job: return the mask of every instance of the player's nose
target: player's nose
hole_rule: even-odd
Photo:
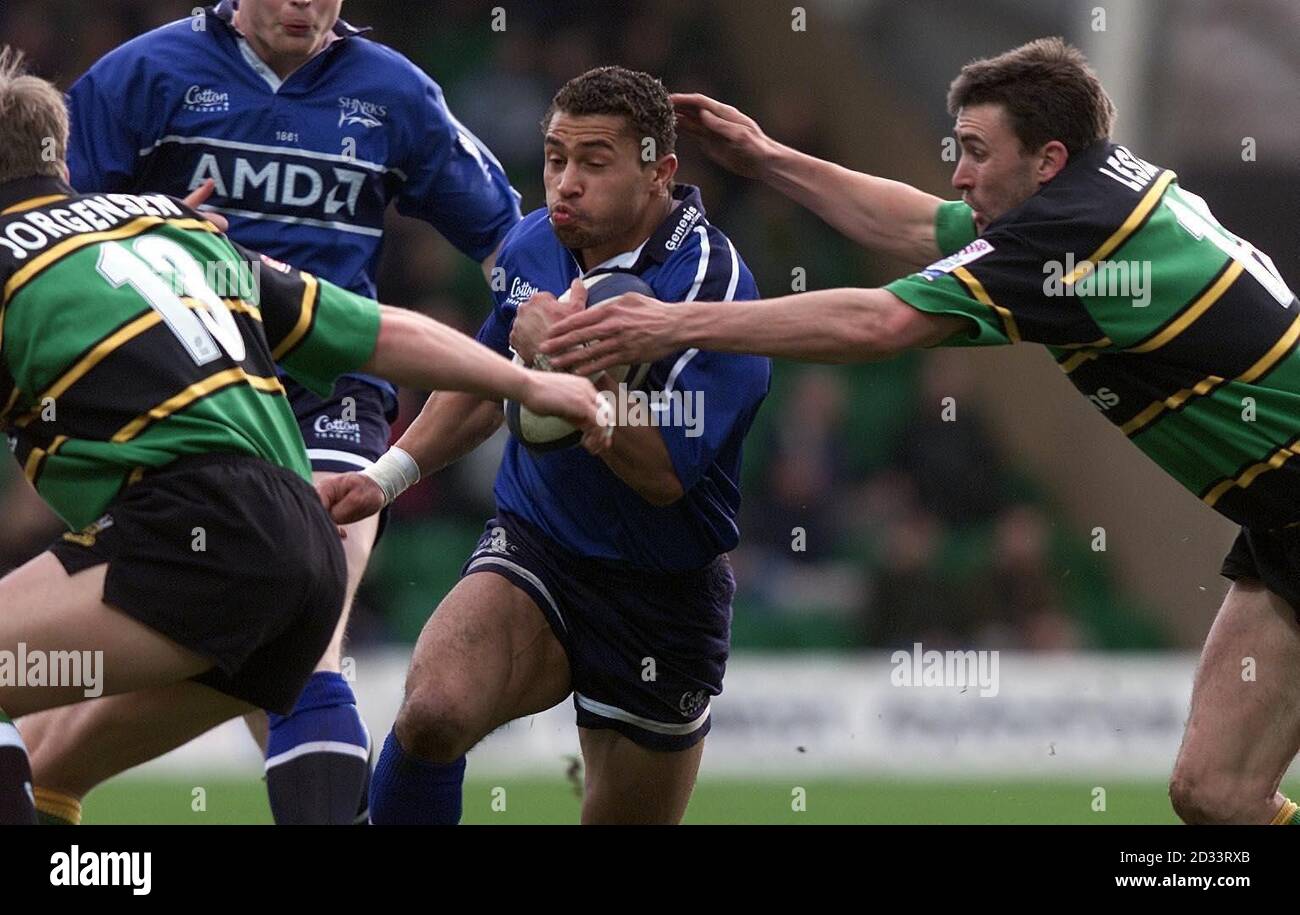
[[[560,173],[557,179],[556,186],[557,192],[565,196],[573,196],[581,192],[581,184],[579,170],[572,164],[568,164]]]
[[[954,188],[960,191],[964,191],[973,188],[974,182],[971,168],[967,163],[966,158],[962,157],[955,168],[951,179],[951,183]]]

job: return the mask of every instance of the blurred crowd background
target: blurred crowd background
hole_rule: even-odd
[[[953,197],[942,141],[952,127],[944,106],[947,85],[962,63],[1046,34],[1062,34],[1088,51],[1122,110],[1116,137],[1153,161],[1174,168],[1228,226],[1270,254],[1294,288],[1300,281],[1300,161],[1293,135],[1300,118],[1300,5],[1293,0],[1080,2],[1076,0],[809,2],[800,7],[758,0],[616,3],[345,0],[344,17],[410,57],[443,86],[452,109],[501,159],[529,211],[543,204],[539,119],[558,86],[589,67],[615,62],[654,73],[672,90],[707,92],[752,114],[774,136],[803,150]],[[772,391],[746,447],[734,636],[736,649],[851,649],[908,646],[1053,650],[1165,648],[1194,642],[1197,628],[1171,625],[1180,610],[1138,592],[1095,542],[1092,524],[1068,507],[1043,466],[1028,467],[986,412],[988,359],[936,350],[878,365],[828,368],[777,364]],[[492,514],[491,490],[504,432],[473,455],[417,487],[398,501],[353,613],[352,644],[413,640]],[[900,274],[901,267],[862,251],[777,193],[714,168],[687,139],[680,144],[681,180],[700,185],[711,220],[729,234],[767,295],[787,293],[800,268],[810,288],[880,284]],[[149,28],[189,14],[194,4],[167,0],[2,0],[0,37],[26,51],[36,71],[66,88],[100,55]],[[409,306],[473,333],[491,306],[480,272],[427,226],[392,214],[379,285],[383,301]],[[0,564],[8,568],[40,550],[59,528],[8,461],[0,477]],[[399,427],[417,414],[425,393],[405,390]],[[495,6],[505,10],[505,31],[491,29]],[[1254,138],[1258,154],[1243,159],[1245,137]],[[942,403],[952,397],[956,421],[945,420]],[[1214,60],[1236,61],[1228,74]]]

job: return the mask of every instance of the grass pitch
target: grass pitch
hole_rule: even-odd
[[[1079,782],[1007,781],[948,782],[863,780],[740,780],[704,778],[699,782],[686,817],[689,824],[1176,824],[1164,787],[1160,782],[1118,782],[1096,785]],[[85,824],[203,824],[272,823],[262,781],[253,779],[162,780],[138,778],[122,778],[96,789],[85,801]],[[560,824],[578,822],[580,800],[572,784],[561,777],[467,780],[463,823],[479,825]],[[1095,788],[1105,788],[1104,810],[1096,810]],[[800,797],[795,788],[803,788],[803,809],[798,811]],[[1290,796],[1295,796],[1300,785],[1291,785]]]

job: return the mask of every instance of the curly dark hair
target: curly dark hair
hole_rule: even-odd
[[[542,131],[546,131],[555,112],[560,111],[573,115],[594,115],[607,114],[624,116],[638,139],[648,137],[653,138],[658,157],[675,152],[676,131],[674,110],[662,81],[647,73],[616,66],[607,66],[592,69],[570,80],[556,93],[541,123]]]
[[[948,98],[949,113],[955,116],[962,107],[993,103],[1005,105],[1012,127],[1025,150],[1037,150],[1052,139],[1061,141],[1073,157],[1097,141],[1109,139],[1115,112],[1114,105],[1082,53],[1058,37],[1037,39],[996,57],[973,61],[965,65],[951,85]]]

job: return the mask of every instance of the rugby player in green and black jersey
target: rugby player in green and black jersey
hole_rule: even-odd
[[[697,94],[674,97],[680,121],[724,167],[771,184],[861,244],[925,268],[882,289],[823,290],[735,307],[715,303],[664,304],[633,296],[563,320],[542,347],[557,367],[589,372],[610,364],[645,361],[688,346],[825,362],[875,361],[915,347],[1040,343],[1048,347],[1069,379],[1141,449],[1187,489],[1243,528],[1221,570],[1233,583],[1210,632],[1195,679],[1191,714],[1169,787],[1173,806],[1184,822],[1300,824],[1298,807],[1277,790],[1300,745],[1300,431],[1300,305],[1267,256],[1220,225],[1200,198],[1180,187],[1173,171],[1152,165],[1109,139],[1114,107],[1082,55],[1059,39],[1043,39],[965,67],[951,86],[948,103],[962,153],[951,182],[963,200],[949,203],[900,183],[857,173],[779,145],[739,111]],[[1239,674],[1244,656],[1256,659],[1258,679],[1246,683]]]
[[[380,304],[238,247],[187,205],[163,195],[79,195],[66,184],[67,115],[62,94],[49,83],[22,73],[20,56],[0,48],[0,423],[29,482],[75,532],[0,581],[0,653],[41,673],[0,679],[0,824],[35,822],[29,762],[12,718],[96,696],[159,691],[211,726],[255,708],[288,713],[335,630],[345,597],[345,559],[339,535],[311,485],[311,468],[275,363],[311,390],[328,392],[338,375],[360,369],[415,388],[464,390],[485,397],[519,397],[539,412],[565,416],[585,429],[584,445],[597,452],[610,444],[597,419],[597,392],[585,378],[524,370],[471,339],[426,317]],[[400,455],[374,470],[378,480],[419,477],[414,462]],[[219,296],[212,281],[232,277],[239,296]],[[61,661],[84,651],[93,671]]]

